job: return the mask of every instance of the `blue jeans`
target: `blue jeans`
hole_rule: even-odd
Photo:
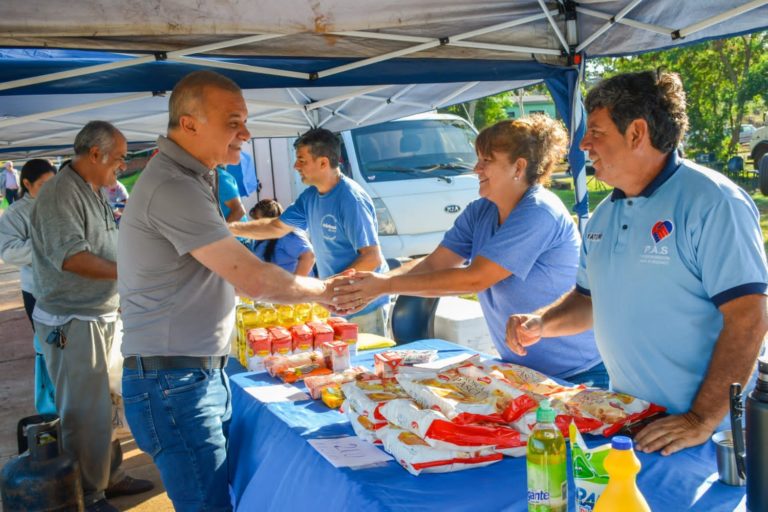
[[[595,387],[603,389],[609,389],[610,382],[607,370],[602,362],[588,370],[566,378],[567,381],[576,384],[583,384],[590,387]]]
[[[228,429],[231,417],[231,394],[227,374],[222,370],[184,369],[145,371],[141,368],[133,369],[123,368],[123,397],[127,422],[139,448],[151,456],[159,470],[168,495],[177,511],[232,511],[229,489],[227,450]]]

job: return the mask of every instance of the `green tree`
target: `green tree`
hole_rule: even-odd
[[[492,96],[490,96],[440,109],[440,112],[447,113],[451,113],[463,117],[472,123],[478,130],[482,129],[508,117],[507,115],[506,108],[512,106],[514,101],[513,95],[509,91]]]
[[[750,103],[764,98],[768,91],[768,31],[725,39],[717,40],[635,56],[609,59],[600,59],[590,69],[604,76],[625,72],[652,69],[660,67],[679,73],[686,89],[690,127],[686,147],[688,154],[713,153],[721,160],[736,153],[739,139],[739,130]]]

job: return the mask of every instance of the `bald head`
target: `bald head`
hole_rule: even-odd
[[[191,73],[178,82],[172,92],[169,103],[169,115],[168,130],[179,128],[180,118],[185,115],[204,116],[205,88],[213,88],[238,94],[242,94],[240,87],[232,80],[216,72],[204,70]]]

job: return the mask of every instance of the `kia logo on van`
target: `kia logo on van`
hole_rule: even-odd
[[[451,205],[447,205],[444,209],[444,211],[451,214],[458,213],[461,209],[462,208],[458,205],[452,204]]]

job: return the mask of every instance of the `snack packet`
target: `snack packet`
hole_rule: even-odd
[[[366,414],[362,414],[356,410],[352,404],[345,400],[341,405],[341,409],[347,417],[356,435],[360,438],[372,444],[382,444],[381,440],[377,436],[376,431],[387,425],[386,421],[375,421]]]
[[[376,435],[380,438],[386,451],[393,455],[396,460],[411,474],[417,476],[421,473],[443,473],[485,466],[500,461],[504,456],[491,450],[468,451],[440,449],[432,447],[425,441],[415,434],[398,428],[391,425],[387,425],[376,431]]]
[[[574,423],[569,426],[569,431],[571,446],[572,466],[576,491],[576,511],[581,512],[592,512],[595,504],[607,485],[609,476],[604,467],[604,461],[611,448],[610,442],[594,448],[588,448]]]
[[[560,399],[571,414],[575,417],[591,417],[601,422],[600,426],[590,431],[590,433],[611,436],[615,434],[624,426],[664,412],[666,408],[626,394],[595,388],[567,390],[556,393],[551,397]]]
[[[410,398],[403,388],[395,380],[389,379],[381,379],[363,374],[353,381],[342,385],[342,390],[349,404],[360,414],[368,417],[376,421],[386,421],[384,417],[378,411],[379,407],[390,400],[401,398]]]
[[[368,371],[365,367],[358,366],[345,370],[340,373],[335,373],[328,375],[310,377],[304,378],[304,383],[308,389],[313,399],[320,399],[323,388],[327,386],[337,386],[340,388],[341,385],[352,381],[359,375]]]

